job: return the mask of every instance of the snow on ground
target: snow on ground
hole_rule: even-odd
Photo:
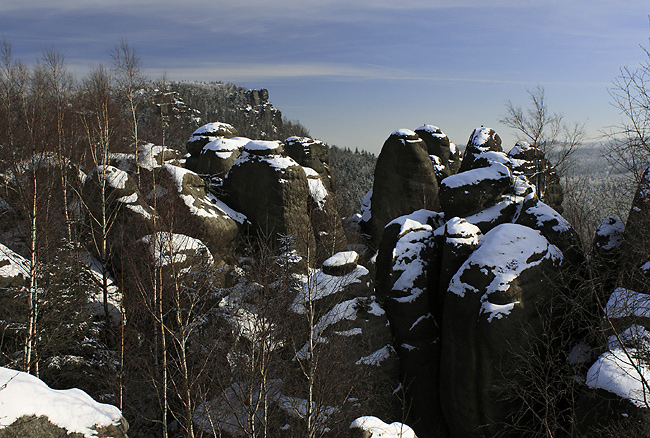
[[[467,259],[451,280],[448,291],[462,297],[469,293],[477,293],[477,289],[461,280],[465,271],[475,267],[483,271],[492,273],[494,277],[485,288],[485,292],[481,299],[482,306],[481,313],[487,314],[489,322],[494,318],[499,319],[510,312],[516,303],[497,305],[489,302],[489,294],[500,291],[507,291],[511,283],[524,271],[541,263],[544,259],[549,259],[558,264],[562,261],[562,253],[558,248],[548,242],[539,231],[517,224],[506,223],[498,226],[486,233],[479,248]]]
[[[101,427],[120,424],[122,414],[117,407],[107,404],[98,403],[87,394],[79,389],[57,390],[50,389],[44,382],[34,376],[18,371],[0,367],[0,428],[10,425],[17,419],[26,415],[47,416],[50,422],[69,431],[82,434],[86,437],[96,436],[96,432],[90,427],[97,426]]]
[[[510,177],[510,170],[504,165],[499,163],[495,163],[487,167],[477,168],[473,169],[446,177],[441,181],[441,185],[451,189],[454,188],[477,185],[483,181],[500,180],[507,177]]]
[[[364,416],[356,419],[351,423],[350,428],[357,428],[369,432],[370,434],[369,438],[416,438],[415,432],[407,425],[397,422],[387,424],[378,418],[371,416]]]

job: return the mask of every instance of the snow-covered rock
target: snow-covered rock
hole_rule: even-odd
[[[408,426],[402,423],[396,422],[389,424],[385,423],[377,417],[369,416],[356,418],[350,425],[350,429],[356,429],[360,432],[352,437],[357,438],[417,438],[414,431]]]
[[[370,234],[375,245],[379,242],[384,228],[391,220],[419,209],[436,210],[439,204],[438,199],[438,183],[426,143],[413,131],[404,129],[395,131],[385,142],[376,164],[371,204]]]
[[[125,438],[128,426],[119,409],[114,406],[97,402],[84,392],[78,389],[57,390],[51,389],[43,382],[35,376],[11,369],[0,367],[0,431],[23,417],[35,416],[39,417],[44,416],[53,424],[71,433],[78,433],[86,437],[106,437]]]

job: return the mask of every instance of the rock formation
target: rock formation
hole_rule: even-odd
[[[439,205],[441,213],[433,209],[413,211],[388,223],[383,232],[377,262],[376,290],[390,321],[400,362],[400,370],[407,398],[412,404],[410,423],[420,436],[453,437],[492,436],[497,431],[485,426],[506,421],[513,410],[504,397],[503,383],[514,371],[507,367],[528,350],[540,334],[544,324],[540,317],[555,295],[565,290],[558,276],[562,270],[575,269],[582,262],[577,234],[557,212],[539,200],[534,186],[526,177],[525,171],[517,167],[522,163],[502,152],[499,136],[492,129],[481,127],[471,134],[458,174],[451,173],[440,181],[438,201],[432,200],[431,205]],[[405,179],[410,175],[419,182],[419,161],[410,161],[411,171],[405,159],[399,170]],[[416,146],[419,138],[402,134],[384,145],[390,152],[397,140]],[[375,204],[377,184],[376,180],[371,204],[372,222],[380,210]],[[432,130],[419,129],[420,136],[427,136]],[[384,203],[388,204],[400,201],[389,197]],[[435,181],[435,175],[429,174],[430,181]]]
[[[380,241],[383,229],[392,219],[419,209],[437,210],[439,205],[438,194],[438,186],[436,176],[426,144],[415,132],[405,129],[394,131],[384,144],[376,165],[370,206],[371,217],[367,226],[375,246]]]

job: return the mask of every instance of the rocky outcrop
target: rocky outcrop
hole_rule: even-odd
[[[249,139],[241,137],[237,137],[237,132],[234,127],[228,124],[219,122],[214,122],[205,125],[194,131],[187,143],[187,149],[190,155],[186,160],[185,167],[199,174],[214,176],[219,178],[223,178],[239,155],[240,151],[249,140]]]
[[[347,241],[341,220],[338,211],[338,203],[335,192],[335,183],[328,164],[329,161],[327,147],[324,143],[305,137],[291,137],[284,141],[284,153],[302,166],[306,176],[309,188],[309,208],[310,220],[314,233],[317,251],[316,257],[318,263],[338,252],[343,251],[347,248]]]
[[[458,172],[461,163],[459,152],[455,145],[451,143],[449,139],[438,127],[431,125],[423,125],[414,131],[426,144],[428,153],[432,159],[437,178],[439,182],[446,177],[454,174]]]
[[[270,239],[270,243],[282,241],[282,236],[292,236],[294,247],[298,254],[304,255],[308,254],[308,249],[315,241],[308,208],[310,196],[310,189],[306,174],[302,167],[294,160],[281,154],[283,148],[281,142],[263,141],[251,141],[245,147],[243,152],[233,165],[224,181],[223,188],[226,195],[226,202],[235,209],[244,213],[260,236]]]
[[[420,436],[453,437],[471,437],[490,436],[496,432],[485,425],[506,422],[514,407],[505,401],[503,379],[514,378],[514,364],[540,336],[542,327],[550,322],[540,320],[553,298],[566,289],[559,277],[565,269],[577,270],[583,260],[577,233],[559,213],[538,199],[535,187],[517,167],[519,162],[502,152],[498,135],[492,129],[481,127],[473,132],[458,173],[442,178],[439,187],[440,213],[429,210],[415,211],[392,221],[384,229],[377,259],[376,289],[389,318],[400,363],[400,373],[411,408],[410,422]],[[373,192],[372,221],[375,214]]]
[[[107,240],[106,255],[113,264],[118,264],[122,251],[117,251],[120,247],[129,245],[140,237],[151,232],[154,218],[157,214],[154,210],[146,201],[140,192],[135,179],[126,172],[112,166],[107,165],[95,168],[88,176],[83,187],[82,196],[87,215],[86,219],[94,235],[88,246],[98,258],[103,258],[102,241]]]
[[[513,171],[525,175],[537,188],[539,198],[559,213],[562,214],[563,191],[560,181],[555,169],[548,160],[543,151],[530,145],[526,142],[518,142],[507,154],[512,158],[513,166]]]
[[[492,128],[482,127],[475,129],[470,136],[465,150],[459,170],[461,172],[477,167],[474,162],[477,157],[478,156],[486,152],[503,152],[501,145],[501,139]]]
[[[419,209],[437,210],[439,206],[437,179],[426,144],[415,132],[406,129],[402,129],[392,133],[383,146],[376,165],[371,203],[371,217],[368,226],[373,241],[376,245],[381,238],[385,226],[393,219]]]
[[[233,209],[223,201],[207,191],[205,182],[196,173],[170,164],[166,164],[156,171],[158,184],[148,197],[155,198],[157,209],[169,224],[173,224],[175,231],[198,239],[204,242],[217,259],[217,265],[231,261],[241,228],[246,226],[247,220],[245,215]]]
[[[542,330],[541,311],[550,304],[555,289],[553,278],[562,260],[562,253],[545,239],[540,232],[517,224],[501,224],[487,233],[478,249],[473,252],[450,281],[444,305],[442,328],[442,357],[440,375],[442,402],[445,419],[456,436],[492,436],[501,426],[485,427],[505,421],[513,410],[504,400],[506,394],[503,383],[511,378],[513,370],[507,367],[530,348],[530,344]]]

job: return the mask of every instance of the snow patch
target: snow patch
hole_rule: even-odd
[[[408,426],[402,423],[396,422],[389,424],[384,423],[383,421],[376,417],[370,416],[364,416],[356,419],[351,423],[350,428],[357,428],[370,433],[369,438],[416,438],[415,432]]]
[[[107,404],[98,403],[86,393],[79,389],[55,390],[51,389],[39,379],[27,373],[0,367],[0,428],[6,427],[22,416],[47,416],[50,422],[71,432],[75,432],[88,437],[96,436],[97,432],[90,428],[94,426],[101,427],[120,424],[122,414],[117,407]]]

